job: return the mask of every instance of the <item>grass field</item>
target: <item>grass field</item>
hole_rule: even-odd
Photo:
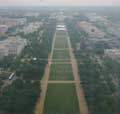
[[[66,38],[56,38],[55,43],[54,49],[55,48],[68,48],[68,43]]]
[[[49,80],[73,80],[73,75],[72,71],[71,64],[52,64],[50,72],[50,76]]]
[[[56,31],[56,36],[66,36],[66,34],[67,36],[66,31]]]
[[[53,59],[70,59],[69,50],[54,50],[53,57]]]
[[[44,113],[42,114],[80,114],[79,111],[78,103],[75,89],[75,85],[73,84],[49,84],[48,87],[46,98],[44,109]]]

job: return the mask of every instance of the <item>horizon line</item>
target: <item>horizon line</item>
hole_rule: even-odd
[[[120,5],[0,5],[0,7],[120,7]]]

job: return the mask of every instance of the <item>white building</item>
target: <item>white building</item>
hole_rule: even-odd
[[[56,30],[61,31],[66,31],[66,26],[63,24],[59,24],[56,26]]]
[[[18,25],[22,25],[26,24],[27,20],[26,18],[12,18],[0,17],[0,24],[6,25],[6,26],[10,27]]]
[[[20,30],[20,32],[24,32],[25,34],[32,33],[36,31],[41,27],[43,26],[43,23],[41,22],[34,22],[36,23],[31,23],[23,28],[24,29]]]
[[[8,27],[6,25],[0,25],[0,34],[5,34],[6,31],[7,33]]]
[[[25,39],[23,39],[19,37],[9,37],[11,38],[6,39],[8,40],[0,41],[0,57],[8,56],[11,55],[15,55],[13,56],[19,55],[27,44],[27,40]]]
[[[113,59],[120,59],[120,49],[107,49],[104,51],[105,55],[106,56],[107,56]]]

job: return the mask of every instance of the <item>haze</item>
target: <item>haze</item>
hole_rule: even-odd
[[[73,5],[77,6],[75,5],[80,6],[120,6],[120,0],[0,0],[0,6],[32,6],[36,5],[40,6],[38,5],[47,6],[75,6]]]

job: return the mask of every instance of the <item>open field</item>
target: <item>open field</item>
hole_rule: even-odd
[[[36,114],[81,114],[88,114],[88,110],[87,109],[83,91],[82,87],[80,86],[80,82],[77,68],[77,64],[74,62],[75,60],[68,35],[65,31],[64,31],[63,35],[62,33],[57,31],[57,33],[56,33],[53,41],[53,45],[51,53],[51,60],[48,61],[52,61],[51,67],[49,66],[48,68],[50,72],[48,72],[49,76],[48,74],[49,81],[48,79],[43,83],[46,83],[47,86],[46,97],[44,93],[44,97],[45,102],[43,102],[42,109],[42,111],[39,111],[41,112]],[[67,48],[61,48],[65,46],[67,46]],[[57,46],[59,47],[56,47]]]
[[[53,59],[70,59],[69,50],[54,50],[53,57]]]
[[[46,99],[44,109],[44,113],[42,114],[80,114],[79,111],[78,103],[75,89],[75,85],[73,84],[49,84],[48,87]]]
[[[73,80],[73,75],[72,71],[71,64],[52,64],[50,73],[50,77],[49,80]]]
[[[68,48],[68,43],[66,38],[56,38],[55,43],[54,49],[55,48]]]
[[[56,31],[56,36],[63,36],[67,35],[66,32],[67,31]]]

